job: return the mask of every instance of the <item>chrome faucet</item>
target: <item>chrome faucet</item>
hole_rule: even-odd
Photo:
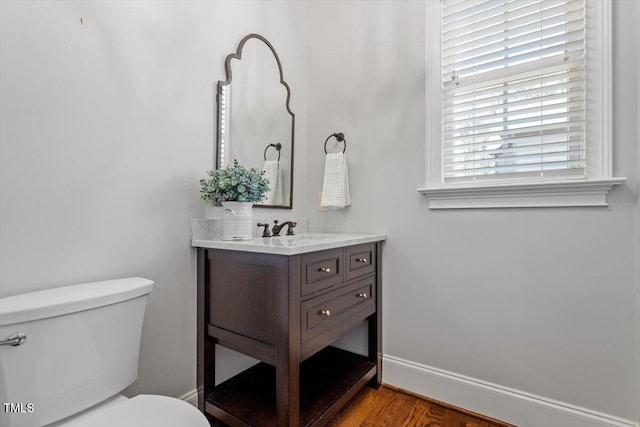
[[[288,227],[286,235],[290,235],[292,236],[294,235],[293,228],[297,227],[297,222],[288,221],[281,223],[280,225],[278,220],[274,220],[274,224],[272,228],[272,235],[275,236],[279,236],[279,234],[282,228],[286,225],[288,226]]]

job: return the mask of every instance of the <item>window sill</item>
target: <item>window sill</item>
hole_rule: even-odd
[[[492,208],[541,207],[608,206],[606,196],[613,186],[624,183],[626,178],[619,178],[576,180],[520,183],[468,185],[452,184],[445,187],[435,187],[419,188],[418,192],[424,194],[429,200],[429,209],[459,209]]]

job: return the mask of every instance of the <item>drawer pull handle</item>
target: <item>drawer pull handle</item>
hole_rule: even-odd
[[[319,272],[330,273],[331,273],[331,269],[329,268],[322,267],[318,269]]]
[[[367,298],[367,293],[359,293],[358,292],[357,297],[365,299]]]
[[[319,312],[322,316],[323,315],[327,317],[330,317],[331,315],[331,314],[330,310],[322,310]]]
[[[359,263],[366,263],[368,262],[367,258],[356,258],[356,260],[355,261]]]

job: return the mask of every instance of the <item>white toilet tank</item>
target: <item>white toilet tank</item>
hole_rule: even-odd
[[[0,410],[0,426],[10,427],[43,426],[79,412],[115,395],[137,379],[141,331],[147,298],[153,287],[153,281],[141,278],[127,278],[60,287],[8,297],[0,298],[0,341],[13,337],[17,333],[23,333],[27,339],[19,346],[0,345]]]

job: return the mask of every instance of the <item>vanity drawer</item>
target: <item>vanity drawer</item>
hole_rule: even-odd
[[[369,306],[373,306],[375,299],[375,277],[370,277],[326,294],[301,303],[301,332],[302,342],[332,328],[333,323],[338,327],[344,323],[348,323],[350,318],[356,316],[364,309]]]
[[[376,268],[376,251],[374,243],[369,243],[348,247],[346,249],[346,263],[345,280],[350,280],[374,272]]]
[[[342,248],[312,253],[303,255],[301,259],[301,297],[338,284],[343,281],[343,274],[344,252]]]

